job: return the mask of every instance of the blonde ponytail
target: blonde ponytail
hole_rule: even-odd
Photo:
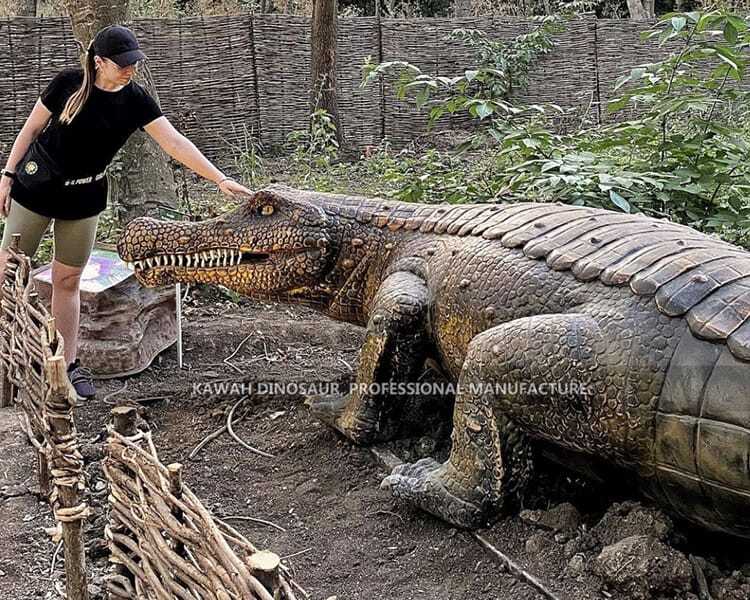
[[[58,120],[64,124],[70,124],[74,118],[78,115],[89,96],[93,87],[96,78],[95,61],[95,56],[92,41],[89,45],[83,63],[84,70],[83,81],[80,88],[69,98]]]

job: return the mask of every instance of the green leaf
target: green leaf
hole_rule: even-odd
[[[482,120],[487,117],[493,114],[494,110],[492,106],[486,102],[482,102],[476,105],[476,114],[480,120]]]
[[[731,22],[727,22],[725,26],[723,31],[725,39],[732,44],[736,44],[738,37],[738,33],[737,29],[733,26]]]
[[[619,208],[624,212],[629,213],[631,212],[631,207],[628,201],[614,190],[610,190],[609,193],[610,200]]]
[[[684,16],[674,16],[671,20],[672,27],[674,31],[679,32],[686,26],[687,20]]]

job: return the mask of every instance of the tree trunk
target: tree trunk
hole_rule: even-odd
[[[655,0],[627,0],[631,20],[650,20],[655,18]]]
[[[311,41],[311,58],[312,76],[311,105],[313,111],[319,108],[324,109],[328,112],[336,126],[336,134],[338,142],[341,148],[343,144],[343,133],[337,105],[336,65],[337,23],[336,0],[314,0],[313,7]]]
[[[166,156],[159,146],[146,134],[139,130],[133,134],[114,160],[108,172],[110,188],[110,200],[120,223],[124,224],[133,218],[150,213],[160,204],[175,207],[177,203],[173,172]],[[74,36],[85,48],[100,29],[109,25],[122,23],[126,20],[128,9],[128,0],[66,0],[66,7],[71,18]],[[136,80],[145,87],[158,103],[158,97],[148,70],[140,68]]]
[[[473,8],[471,0],[454,0],[453,7],[454,17],[466,17],[473,16]]]
[[[15,15],[22,16],[35,17],[37,12],[37,0],[16,0],[15,5],[11,5],[11,9]]]

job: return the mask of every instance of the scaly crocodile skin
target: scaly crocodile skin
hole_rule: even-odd
[[[207,222],[186,224],[139,219],[129,225],[119,245],[123,259],[136,263],[136,275],[147,286],[175,281],[217,283],[253,297],[305,303],[330,316],[368,327],[356,383],[412,382],[427,357],[434,357],[459,388],[454,409],[453,449],[449,460],[442,465],[428,459],[399,468],[383,482],[394,494],[461,526],[474,527],[491,520],[528,478],[532,440],[539,439],[631,469],[640,476],[645,492],[679,515],[710,528],[750,537],[750,357],[750,255],[740,248],[670,222],[588,208],[549,204],[479,205],[417,205],[272,187],[253,195],[236,210]],[[349,396],[310,399],[314,412],[356,442],[367,443],[399,435],[399,410],[404,398],[360,390]]]

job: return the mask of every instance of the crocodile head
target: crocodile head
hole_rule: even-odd
[[[331,263],[332,247],[327,214],[315,205],[268,191],[260,191],[249,197],[237,208],[216,218],[198,223],[161,221],[150,218],[138,218],[129,223],[118,243],[118,250],[123,260],[132,263],[137,279],[147,287],[177,282],[218,284],[249,296],[268,298],[294,297],[314,300],[319,291],[317,287]]]

